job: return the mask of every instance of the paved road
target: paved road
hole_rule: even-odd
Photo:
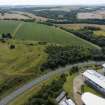
[[[89,62],[79,63],[71,65],[65,66],[67,67],[57,69],[42,76],[33,80],[30,82],[26,84],[22,87],[16,90],[7,96],[5,97],[1,100],[0,101],[0,105],[6,105],[13,100],[18,96],[25,92],[26,91],[31,88],[35,85],[40,83],[41,82],[45,80],[47,80],[52,76],[58,73],[61,74],[69,70],[71,69],[69,68],[72,68],[74,66],[79,66],[91,64],[97,64],[95,63],[100,64],[105,63],[103,62],[97,62],[91,61]]]

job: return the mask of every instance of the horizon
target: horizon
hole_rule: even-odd
[[[91,2],[91,0],[75,0],[77,1],[66,0],[66,3],[65,0],[8,0],[10,1],[6,0],[0,0],[0,5],[3,5],[1,6],[6,5],[11,5],[9,6],[14,5],[12,6],[19,5],[31,5],[38,6],[43,5],[41,6],[49,5],[47,6],[51,5],[54,6],[59,5],[57,6],[62,5],[68,6],[67,5],[69,6],[72,5],[105,5],[105,0],[95,0]]]

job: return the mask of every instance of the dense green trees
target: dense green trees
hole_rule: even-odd
[[[61,66],[66,66],[64,65],[71,64],[81,62],[91,60],[99,60],[97,61],[101,60],[105,60],[105,48],[102,48],[102,50],[96,49],[95,48],[91,49],[82,47],[78,45],[79,46],[62,46],[50,45],[52,46],[48,46],[45,51],[46,51],[47,55],[48,53],[48,58],[46,62],[43,64],[42,63],[41,70],[52,69],[52,70],[57,68]]]
[[[65,65],[79,62],[86,61],[91,58],[90,49],[86,48],[88,49],[78,46],[70,46],[72,47],[67,46],[63,47],[59,46],[49,46],[46,48],[46,52],[48,53],[48,58],[47,62],[42,65],[42,69],[54,69],[60,66],[65,66]]]

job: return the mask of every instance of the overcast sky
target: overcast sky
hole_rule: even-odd
[[[88,5],[86,4],[90,5],[91,3],[91,5],[95,4],[99,5],[100,4],[105,4],[105,0],[0,0],[0,5],[21,5],[19,4],[24,5],[22,4],[27,5],[50,5],[48,4],[53,5],[73,5],[71,4],[76,5],[81,4]]]

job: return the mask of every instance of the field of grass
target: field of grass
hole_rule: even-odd
[[[0,21],[0,33],[7,33],[7,32],[12,34],[14,38],[14,39],[29,40],[38,41],[42,41],[54,43],[65,45],[82,45],[86,47],[98,47],[93,44],[89,42],[77,37],[70,33],[66,32],[65,31],[55,27],[51,26],[43,25],[44,24],[39,24],[35,22],[35,23],[28,22],[12,21],[8,21],[4,20],[6,21]]]
[[[4,20],[6,21],[0,20],[0,33],[10,33],[8,32],[13,33],[17,26],[19,25],[20,21],[14,21],[10,20],[8,21]]]
[[[73,81],[77,74],[74,74],[70,76],[68,73],[69,77],[68,75],[67,80],[64,85],[64,89],[68,94],[70,97],[73,97]]]
[[[11,41],[11,42],[4,43],[0,43],[0,72],[6,73],[8,75],[17,74],[24,73],[22,74],[26,73],[30,73],[35,70],[36,66],[41,63],[41,61],[44,57],[45,55],[43,49],[44,49],[43,47],[39,45],[35,45],[31,46],[32,45],[27,45],[20,43],[16,43]],[[10,49],[10,45],[15,45],[16,48],[14,49]],[[30,70],[32,71],[29,71]]]
[[[40,69],[39,68],[42,63],[46,60],[47,56],[43,50],[44,50],[44,46],[43,46],[36,44],[32,46],[31,45],[27,45],[26,42],[16,41],[9,41],[4,43],[0,42],[0,86],[3,85],[4,82],[8,80],[10,80],[14,78],[19,78],[27,81],[28,80],[32,78],[34,78],[40,75],[41,73]],[[10,45],[15,45],[15,48],[14,49],[10,49]],[[17,86],[22,84],[20,83],[21,84],[17,84]],[[12,91],[13,89],[11,88],[10,90]],[[0,95],[1,97],[1,93]]]

